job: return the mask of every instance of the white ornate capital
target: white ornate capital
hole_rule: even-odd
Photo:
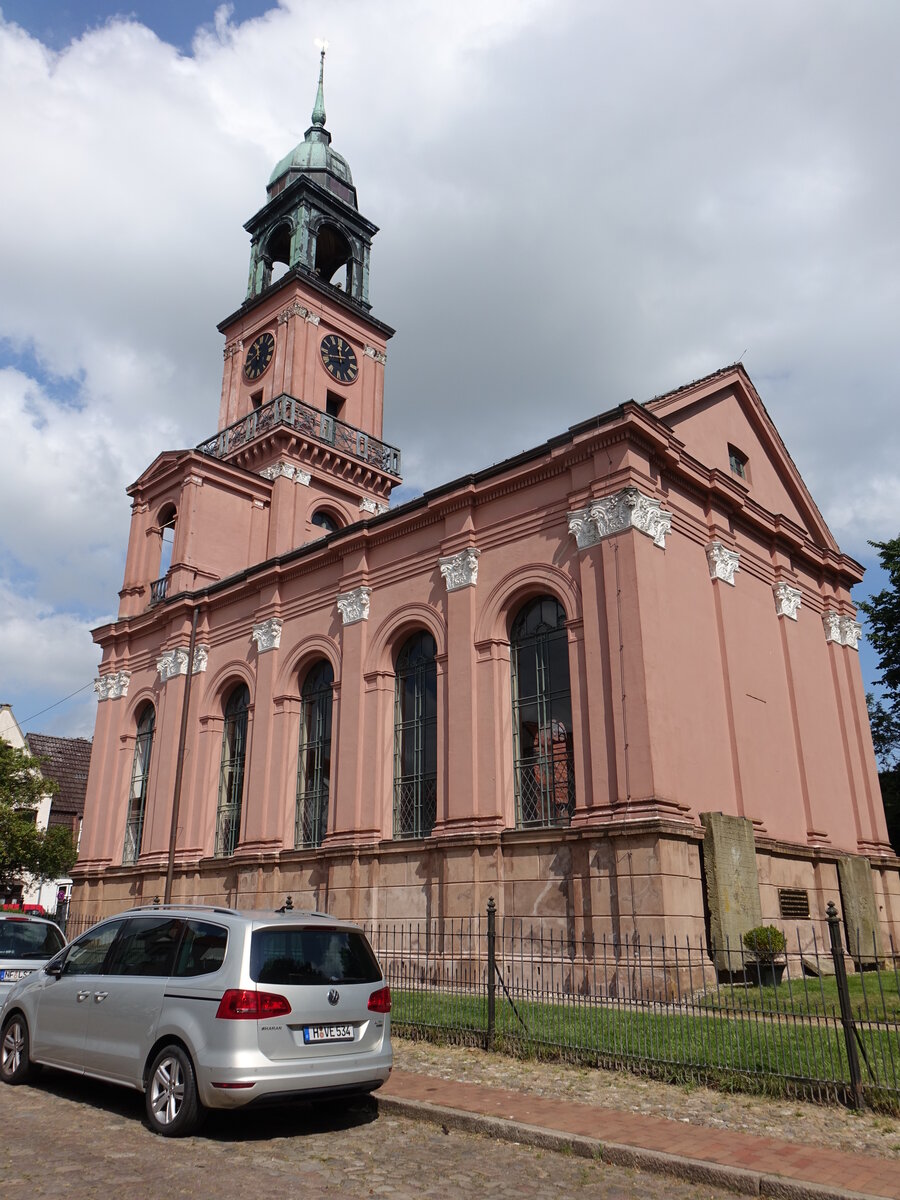
[[[273,482],[276,478],[284,477],[290,480],[294,480],[297,470],[296,466],[281,461],[266,467],[260,471],[260,476]]]
[[[440,557],[439,561],[441,574],[445,580],[448,592],[462,588],[476,585],[477,581],[479,549],[472,547],[468,547],[454,556]]]
[[[241,352],[243,349],[243,343],[242,339],[238,339],[225,345],[223,352],[223,356],[226,360]]]
[[[364,348],[364,354],[383,365],[386,364],[387,358],[386,354],[367,344]]]
[[[822,615],[823,624],[825,632],[826,641],[840,645],[842,644],[841,633],[841,620],[839,614],[826,610]]]
[[[802,601],[802,594],[800,590],[792,587],[780,580],[773,585],[773,592],[775,601],[776,613],[778,617],[786,617],[794,621],[798,621],[798,611]]]
[[[720,541],[716,540],[707,545],[706,553],[711,580],[721,580],[731,586],[735,586],[734,574],[739,570],[739,553],[728,549]]]
[[[369,513],[374,515],[378,515],[388,510],[388,505],[369,497],[363,497],[359,503],[359,511],[363,513]]]
[[[319,325],[321,319],[319,315],[314,313],[311,311],[307,311],[305,319],[307,322],[315,326]]]
[[[93,685],[99,701],[126,697],[131,676],[129,672],[123,670],[102,676],[95,680]]]
[[[627,487],[612,495],[594,500],[587,508],[568,513],[568,530],[575,538],[578,549],[584,549],[594,545],[605,538],[633,528],[652,538],[654,544],[664,549],[666,536],[671,530],[672,514],[661,509],[661,502],[645,495],[634,487]]]
[[[371,588],[365,586],[361,586],[347,593],[341,594],[337,597],[337,606],[342,618],[344,625],[352,624],[369,618]]]
[[[823,614],[823,623],[825,631],[826,640],[858,651],[858,645],[862,632],[862,625],[849,616],[840,615],[827,609]]]
[[[165,684],[168,680],[177,676],[187,674],[188,650],[183,647],[178,647],[166,652],[158,658],[156,664],[161,683]]]
[[[849,617],[842,617],[842,626],[843,644],[851,649],[858,650],[858,646],[862,633],[862,625],[858,622]]]
[[[298,468],[295,469],[294,480],[295,484],[305,486],[309,486],[311,479],[311,473]]]
[[[156,666],[162,684],[167,683],[169,679],[187,674],[188,655],[189,651],[188,647],[176,647],[157,658]],[[196,645],[194,651],[192,674],[201,673],[207,670],[209,647],[204,645]]]
[[[262,653],[279,648],[283,623],[279,618],[273,617],[253,626],[252,631],[252,638],[256,642],[258,653]]]
[[[294,317],[299,317],[303,318],[307,317],[309,310],[304,306],[295,301],[290,305],[279,312],[277,320],[279,325],[285,324]]]

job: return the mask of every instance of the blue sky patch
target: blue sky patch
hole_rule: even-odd
[[[0,6],[4,20],[13,21],[53,50],[60,51],[72,41],[116,16],[132,17],[154,31],[160,39],[174,46],[184,54],[190,54],[192,41],[197,29],[202,26],[213,27],[215,11],[221,7],[221,0],[131,0],[81,0],[72,4],[54,0],[37,3],[33,0],[3,0]],[[278,7],[277,0],[231,0],[231,23],[238,24]]]

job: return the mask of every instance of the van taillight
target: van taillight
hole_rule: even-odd
[[[224,993],[215,1016],[219,1019],[237,1019],[258,1020],[287,1015],[292,1011],[288,1000],[281,995],[250,989],[230,989]]]
[[[391,996],[389,987],[386,986],[377,990],[371,994],[368,1000],[368,1010],[378,1013],[389,1013],[391,1010]]]

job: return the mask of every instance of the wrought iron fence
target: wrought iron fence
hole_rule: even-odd
[[[836,945],[828,948],[794,930],[793,942],[774,965],[752,961],[746,951],[734,948],[732,972],[716,972],[708,946],[692,939],[576,938],[518,920],[497,920],[491,908],[484,916],[448,921],[379,922],[365,927],[393,990],[393,1026],[399,1033],[632,1070],[669,1080],[702,1082],[726,1089],[772,1092],[900,1111],[900,955],[875,949],[874,961],[852,960],[843,948],[838,914],[828,924]]]
[[[491,902],[486,913],[465,918],[364,922],[392,990],[392,1025],[399,1034],[632,1071],[666,1080],[834,1101],[900,1114],[900,954],[892,943],[852,955],[845,949],[840,917],[829,905],[829,945],[822,945],[814,926],[790,931],[787,948],[773,964],[751,960],[745,949],[727,947],[731,970],[717,972],[711,948],[702,940],[570,936],[559,924],[497,918]],[[72,911],[63,929],[73,939],[98,918]]]

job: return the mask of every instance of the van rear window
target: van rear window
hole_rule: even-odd
[[[277,985],[306,985],[370,983],[381,980],[381,970],[367,941],[361,932],[354,930],[322,928],[278,927],[257,930],[252,934],[250,972],[252,979],[259,983]]]
[[[0,958],[33,959],[49,959],[65,946],[65,940],[59,930],[53,925],[14,918],[0,921]]]

